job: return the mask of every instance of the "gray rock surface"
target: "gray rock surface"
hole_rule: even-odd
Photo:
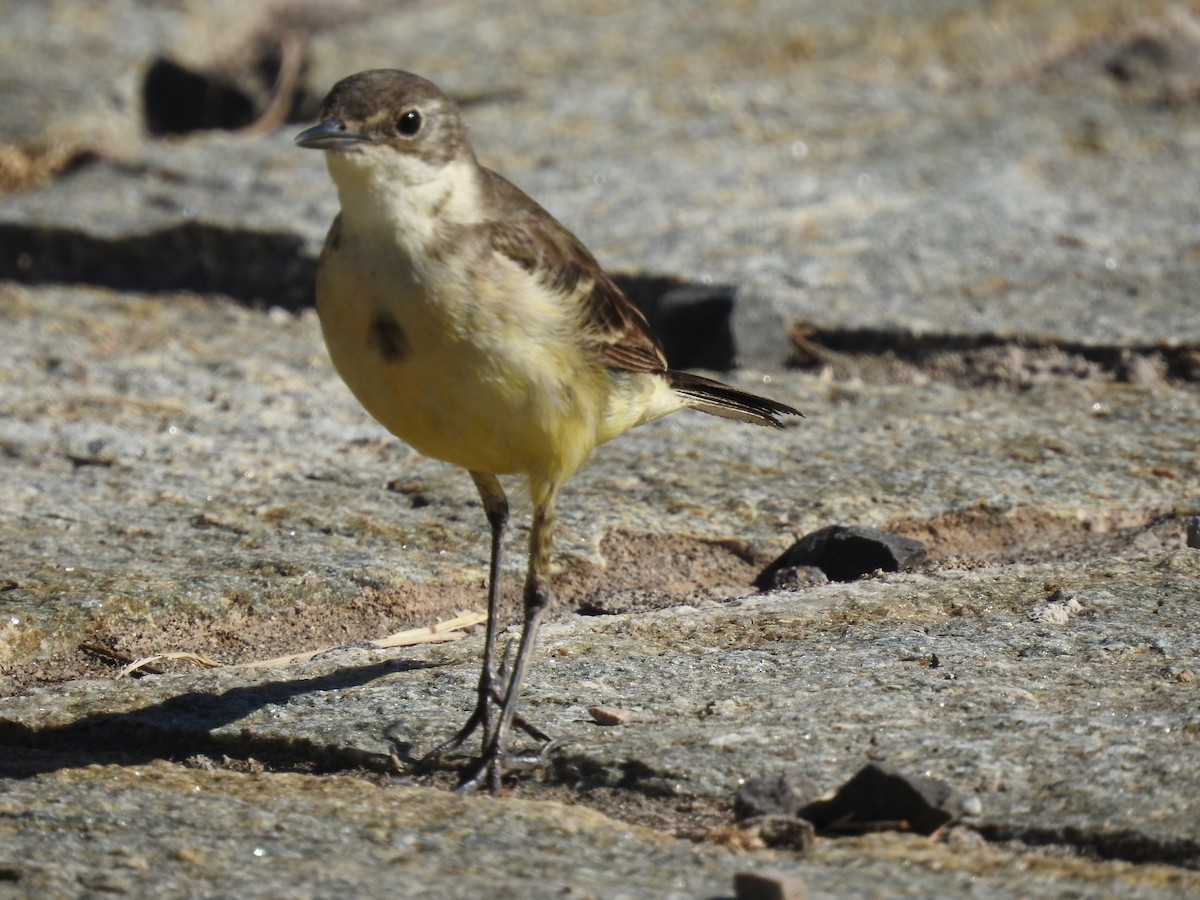
[[[726,795],[743,779],[799,769],[821,784],[838,785],[871,758],[951,782],[977,798],[966,821],[987,836],[1080,846],[1098,854],[1196,866],[1194,744],[1199,727],[1193,683],[1177,678],[1181,666],[1196,664],[1188,633],[1200,562],[1191,550],[1080,566],[1039,566],[901,577],[645,614],[578,621],[547,628],[524,710],[539,725],[578,739],[557,754],[551,778],[586,789],[607,783],[667,798]],[[220,834],[247,856],[266,839],[271,859],[320,851],[336,858],[322,875],[276,861],[260,891],[267,895],[298,883],[326,892],[383,853],[409,880],[427,878],[457,857],[436,882],[456,897],[478,888],[481,869],[496,866],[504,885],[565,885],[616,896],[718,896],[732,869],[762,861],[759,855],[690,849],[578,810],[516,801],[511,824],[505,801],[461,800],[434,793],[310,776],[249,776],[185,770],[153,761],[167,751],[269,760],[305,759],[330,768],[380,763],[398,748],[382,735],[387,722],[402,755],[420,755],[465,716],[476,671],[477,641],[396,654],[350,650],[281,671],[163,676],[134,681],[83,681],[28,690],[3,702],[0,738],[10,745],[38,745],[45,751],[24,761],[24,772],[44,775],[7,782],[2,797],[11,822],[29,796],[79,795],[92,821],[119,822],[166,803],[205,855],[223,855],[203,835]],[[902,878],[919,891],[958,891],[971,872],[984,896],[1048,896],[1121,887],[1137,897],[1194,889],[1200,879],[1163,865],[1115,868],[1113,863],[1040,862],[1038,883],[1019,887],[988,877],[997,850],[960,858],[950,847],[861,839],[851,854],[837,841],[790,865],[812,884],[845,881],[838,893],[863,891],[895,852],[917,856]],[[122,866],[102,840],[78,845],[79,818],[64,814],[75,800],[59,798],[40,820],[40,842],[52,831],[89,878]],[[1066,628],[1047,629],[1026,616],[1046,580],[1070,577],[1083,610]],[[179,838],[151,828],[127,853],[177,856],[167,869],[180,879]],[[585,708],[594,701],[619,704],[641,715],[618,729],[594,726]],[[64,768],[60,753],[101,763],[123,760],[125,767]],[[12,861],[23,884],[50,877],[40,867]],[[596,852],[611,853],[625,880],[594,868]],[[353,830],[342,821],[346,792],[360,808]],[[396,843],[432,845],[432,855],[397,850]],[[543,855],[530,870],[526,841],[534,841]],[[199,866],[204,878],[221,878],[221,867]],[[108,783],[141,783],[132,795]],[[354,840],[362,827],[378,837]],[[244,803],[260,809],[247,822]]]
[[[0,56],[8,100],[0,111],[0,186],[0,227],[0,895],[730,897],[736,872],[773,868],[818,896],[1092,896],[1193,896],[1200,891],[1197,800],[1200,551],[1186,545],[1186,525],[1200,510],[1200,309],[1194,301],[1200,278],[1200,7],[1194,2],[1040,2],[985,9],[925,0],[875,7],[803,2],[612,4],[582,10],[554,3],[144,3],[0,3]],[[338,76],[390,64],[425,74],[462,99],[480,158],[527,188],[636,290],[674,284],[680,307],[711,290],[732,298],[733,381],[803,408],[808,418],[779,433],[681,414],[602,447],[562,496],[557,611],[540,644],[524,710],[542,728],[575,738],[505,799],[457,797],[403,766],[459,725],[469,706],[481,639],[384,652],[352,644],[481,605],[488,545],[470,479],[398,445],[360,411],[329,367],[309,301],[315,253],[336,205],[319,156],[291,146],[292,127],[149,139],[139,98],[148,66],[162,57],[237,86],[283,46],[304,52],[290,110],[300,119]],[[832,791],[870,760],[943,781],[966,797],[964,827],[932,839],[894,833],[818,840],[807,854],[762,849],[734,826],[728,798],[744,779],[796,773]],[[880,526],[926,542],[931,561],[920,571],[756,595],[753,574],[801,535],[834,524]],[[200,673],[168,661],[163,675],[120,680],[83,645],[129,654],[193,650],[235,665]],[[306,663],[258,670],[239,665],[288,651],[351,643]],[[816,342],[817,370],[783,369],[795,340]],[[591,707],[627,712],[622,725],[598,726]],[[985,351],[946,378],[945,359]]]

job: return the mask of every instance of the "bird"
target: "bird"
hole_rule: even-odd
[[[374,68],[337,81],[321,105],[318,123],[295,136],[297,146],[323,151],[340,206],[319,255],[315,297],[321,329],[334,368],[366,411],[391,433],[421,454],[467,469],[479,493],[491,536],[485,638],[475,709],[463,728],[421,760],[433,763],[481,730],[481,751],[457,789],[499,792],[505,773],[513,768],[508,749],[514,727],[549,740],[517,714],[518,699],[534,650],[539,624],[551,602],[550,565],[556,495],[596,447],[637,426],[686,408],[777,429],[798,409],[696,374],[671,369],[646,319],[575,235],[509,180],[477,162],[458,104],[429,80],[407,71]],[[521,636],[511,666],[496,665],[502,552],[511,509],[499,476],[522,477],[532,506]]]

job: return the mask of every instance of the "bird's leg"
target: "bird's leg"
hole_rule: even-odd
[[[430,767],[447,753],[457,749],[479,728],[483,728],[483,747],[487,748],[493,741],[494,732],[491,712],[493,705],[502,706],[505,698],[501,691],[496,669],[496,642],[499,618],[498,614],[503,537],[509,516],[508,502],[499,481],[491,474],[471,472],[480,494],[491,530],[491,558],[489,570],[488,605],[485,645],[475,708],[465,724],[451,737],[426,754],[418,763],[418,767]],[[550,735],[516,715],[511,723],[533,738],[546,744],[551,742]]]
[[[491,530],[491,553],[488,589],[488,609],[485,643],[475,709],[462,728],[454,735],[434,749],[421,760],[422,766],[434,762],[446,753],[458,748],[478,728],[482,725],[485,747],[491,742],[493,735],[491,708],[493,702],[501,704],[503,700],[496,683],[495,650],[497,630],[503,537],[509,516],[509,505],[501,484],[494,475],[472,471],[471,475],[479,492]]]
[[[485,642],[477,698],[476,714],[480,716],[484,742],[490,741],[493,731],[491,704],[497,697],[495,652],[498,628],[503,538],[509,515],[509,505],[501,485],[494,475],[470,472],[479,491],[491,530],[491,554],[489,570],[488,605]]]
[[[505,691],[499,717],[493,733],[485,735],[483,753],[476,771],[459,787],[459,791],[476,790],[485,784],[493,793],[499,790],[506,757],[508,739],[514,723],[520,721],[516,715],[516,707],[522,683],[532,655],[541,618],[550,601],[549,586],[549,566],[553,519],[553,492],[549,497],[535,505],[530,540],[530,556],[528,573],[524,591],[524,624],[520,642]]]

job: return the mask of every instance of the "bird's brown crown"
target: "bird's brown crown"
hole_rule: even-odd
[[[345,131],[357,133],[372,143],[389,145],[403,152],[416,154],[432,165],[441,165],[471,151],[457,104],[428,79],[400,70],[378,69],[357,73],[336,83],[322,104],[319,118],[326,123],[337,122]]]

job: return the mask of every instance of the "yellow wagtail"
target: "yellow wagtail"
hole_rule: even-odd
[[[426,758],[436,759],[481,727],[483,739],[480,761],[460,789],[499,788],[513,722],[542,737],[516,717],[517,700],[549,594],[549,563],[555,494],[597,446],[638,425],[685,408],[778,428],[780,415],[800,415],[794,408],[699,376],[671,370],[642,313],[628,300],[579,240],[516,186],[476,161],[456,104],[430,82],[405,71],[372,69],[337,83],[323,103],[319,123],[295,137],[301,147],[323,150],[342,207],[328,234],[317,269],[317,304],[323,334],[335,368],[365,409],[391,432],[421,453],[468,469],[480,494],[491,532],[487,630],[476,708],[463,728]],[[510,507],[497,475],[524,475],[533,505],[522,636],[506,687],[499,685],[495,659],[501,550]]]

